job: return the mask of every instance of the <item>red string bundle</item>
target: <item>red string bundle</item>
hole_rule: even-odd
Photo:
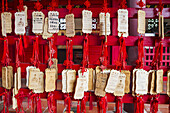
[[[19,54],[20,56],[23,55],[23,50],[24,52],[23,45],[21,36],[20,34],[19,43]]]
[[[143,68],[143,63],[144,53],[143,42],[143,38],[139,38],[138,41],[138,60],[136,62],[136,68]]]
[[[122,113],[122,97],[120,96],[116,96],[116,113]]]
[[[156,48],[153,60],[151,64],[154,68],[155,66],[157,70],[158,68],[161,64],[163,51],[163,46],[162,39],[159,43],[157,48]]]
[[[31,60],[31,62],[35,67],[37,65],[38,67],[40,62],[39,59],[39,37],[37,36],[36,35],[35,40],[33,46],[33,52]]]
[[[71,68],[72,70],[73,61],[72,63],[73,57],[73,43],[71,39],[69,38],[67,38],[66,41],[66,59],[63,64],[66,66],[66,70],[67,69]]]
[[[54,100],[54,96],[53,92],[49,92],[51,93],[48,93],[48,98],[47,99],[48,105],[48,109],[50,113],[54,113],[55,109],[55,106],[53,104]]]
[[[118,70],[125,69],[127,54],[126,49],[125,40],[123,36],[123,33],[119,39],[120,47],[118,58],[118,59],[115,63],[117,71]]]
[[[144,113],[144,102],[142,96],[136,96],[135,99],[135,111],[134,109],[135,113]]]

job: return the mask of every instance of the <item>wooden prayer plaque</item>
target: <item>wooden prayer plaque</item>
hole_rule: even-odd
[[[54,91],[56,88],[56,84],[55,86],[56,80],[55,78],[56,74],[56,70],[52,68],[49,68],[45,70],[46,77],[45,82],[45,91],[48,92]]]

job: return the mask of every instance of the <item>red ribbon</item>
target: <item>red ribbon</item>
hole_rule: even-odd
[[[66,59],[63,64],[66,66],[66,69],[71,68],[72,70],[73,61],[72,63],[73,57],[73,43],[71,39],[69,38],[67,38],[66,41]]]
[[[125,69],[127,55],[126,50],[125,40],[123,36],[123,33],[119,39],[120,47],[118,58],[118,59],[115,63],[117,71],[118,69],[121,70],[122,68]]]
[[[142,96],[136,96],[135,99],[135,113],[144,113],[144,102],[142,98]]]
[[[77,113],[80,113],[80,106],[79,101],[78,99],[77,108]]]
[[[143,68],[143,63],[144,53],[143,42],[143,38],[139,38],[138,41],[138,60],[136,62],[137,66],[136,64],[136,68]]]
[[[116,96],[116,113],[122,113],[122,97],[120,96]]]
[[[150,103],[150,113],[157,113],[158,111],[158,101],[159,103],[158,99],[159,95],[153,95],[151,100]]]
[[[87,98],[88,97],[84,96],[81,101],[81,113],[86,113],[86,104]]]
[[[7,65],[5,66],[9,65],[9,64],[11,60],[9,57],[9,53],[8,44],[8,38],[6,36],[4,39],[0,39],[0,40],[4,40],[4,49],[3,53],[2,60],[1,59],[2,64]]]
[[[31,63],[35,66],[37,65],[38,67],[40,62],[39,59],[39,37],[37,36],[36,35],[35,40],[33,46],[33,54],[31,59]]]
[[[49,112],[52,113],[54,113],[55,109],[55,106],[53,106],[54,96],[53,92],[49,92],[51,93],[48,93],[48,98],[47,99]]]
[[[69,95],[69,92],[67,95],[63,95],[65,96],[64,103],[64,104],[67,108],[68,113],[70,113],[71,109],[71,99]]]
[[[162,58],[163,54],[162,56],[163,52],[163,45],[162,40],[160,41],[158,46],[155,50],[154,58],[151,64],[152,66],[156,67],[157,70],[158,68],[161,64]]]

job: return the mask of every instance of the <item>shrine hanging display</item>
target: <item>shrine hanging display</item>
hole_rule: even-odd
[[[116,109],[116,113],[123,113],[123,103],[127,103],[127,101],[132,101],[134,104],[134,113],[144,113],[144,103],[146,103],[146,97],[150,102],[150,113],[158,113],[158,104],[164,91],[164,75],[167,70],[166,98],[170,96],[170,71],[167,71],[170,67],[162,67],[163,55],[163,46],[167,46],[169,42],[165,42],[164,29],[164,21],[162,0],[159,0],[158,10],[159,24],[159,38],[149,38],[145,36],[145,30],[146,18],[148,18],[147,11],[143,8],[144,4],[143,0],[139,0],[136,4],[141,7],[131,12],[131,8],[127,8],[127,4],[126,0],[121,0],[119,9],[116,11],[111,11],[116,9],[114,8],[108,8],[108,1],[104,0],[103,6],[101,11],[95,12],[93,8],[90,8],[91,5],[90,0],[86,0],[84,4],[87,8],[81,9],[77,13],[70,0],[68,0],[67,10],[58,9],[59,0],[52,0],[47,7],[46,11],[42,10],[43,6],[39,0],[36,1],[34,7],[37,11],[26,11],[30,8],[24,5],[23,0],[19,0],[19,4],[17,7],[17,12],[8,12],[8,1],[2,0],[1,27],[2,37],[0,41],[3,41],[3,51],[1,63],[2,65],[2,85],[3,93],[0,94],[3,98],[3,113],[9,113],[10,103],[17,113],[24,112],[23,102],[26,97],[28,99],[28,108],[31,107],[31,112],[42,113],[41,98],[47,98],[48,111],[51,113],[57,113],[56,100],[60,99],[64,101],[65,110],[64,113],[74,113],[72,107],[72,101],[77,101],[76,113],[86,113],[87,109],[86,104],[89,100],[89,110],[93,110],[93,102],[97,102],[97,109],[98,113],[106,113],[108,109],[108,102],[115,102]],[[138,56],[134,66],[127,65],[128,57],[127,46],[138,46]],[[152,45],[154,39],[154,46],[153,59],[148,67],[144,65],[145,54],[144,50],[146,45]],[[129,16],[135,18],[137,17],[137,30],[138,36],[129,36]],[[79,60],[82,60],[81,64],[73,64],[75,51],[73,49],[75,45],[82,45],[82,55],[78,54]],[[24,63],[25,52],[24,50],[30,46],[32,44],[32,56],[29,63]],[[81,15],[82,18],[81,23],[81,30],[82,36],[74,36],[77,34],[76,27],[77,21],[75,19]],[[32,14],[32,33],[36,34],[33,36],[26,36],[27,32],[26,27],[30,26],[27,17],[30,19],[30,14]],[[64,58],[63,54],[57,53],[60,44],[66,51],[66,57],[63,63],[58,59],[58,55]],[[61,22],[59,16],[65,19],[66,30],[64,32],[65,36],[57,36],[63,32],[60,28]],[[93,17],[98,17],[97,25],[97,29],[94,36],[92,27],[93,25]],[[12,33],[12,18],[14,18],[14,31],[15,35],[19,35],[19,39],[17,36],[8,36],[7,34]],[[21,80],[24,76],[26,79],[26,87],[23,89]],[[61,92],[57,86],[59,78],[61,81]],[[116,16],[117,25],[114,29],[112,25]],[[119,48],[116,52],[119,54],[113,54],[115,45]],[[12,44],[15,44],[15,51],[13,53],[9,48],[13,47]],[[116,29],[116,36],[112,36],[112,31]],[[10,54],[15,54],[11,59]],[[12,101],[12,105],[10,102],[10,98]],[[98,58],[93,58],[97,56],[98,54]],[[31,99],[31,106],[29,103]],[[131,14],[137,15],[136,17]],[[96,50],[92,50],[96,47]],[[146,43],[146,41],[151,41]],[[9,62],[14,61],[14,63]]]

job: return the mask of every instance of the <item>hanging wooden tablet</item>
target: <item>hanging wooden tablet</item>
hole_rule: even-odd
[[[7,86],[8,81],[7,80],[7,67],[2,67],[2,87],[6,88]]]
[[[118,77],[118,82],[114,92],[115,97],[116,96],[124,96],[125,84],[126,75],[125,74],[121,72],[119,76]]]
[[[167,94],[170,98],[170,71],[168,71],[167,74]]]
[[[93,89],[93,80],[94,82],[93,78],[94,78],[93,74],[94,76],[93,71],[95,71],[91,68],[87,69],[89,70],[89,74],[88,87],[88,91],[94,90]]]
[[[54,33],[52,34],[57,33],[59,32],[59,12],[57,11],[49,11],[48,14],[48,32],[50,33]]]
[[[27,6],[22,6],[24,7],[25,19],[25,27],[28,26],[27,16],[27,12],[28,8]]]
[[[25,12],[16,12],[15,15],[15,34],[20,35],[24,35],[25,33]]]
[[[17,104],[17,99],[15,97],[16,94],[15,93],[14,87],[12,91],[13,92],[12,99],[12,108],[15,109],[18,107]]]
[[[135,96],[136,83],[136,72],[140,69],[134,69],[132,75],[132,95]]]
[[[136,88],[135,93],[137,94],[141,94],[142,95],[147,94],[148,90],[148,72],[142,69],[141,69],[137,71],[136,74]]]
[[[92,31],[92,12],[87,10],[83,10],[82,13],[82,32],[85,33],[91,33]]]
[[[107,79],[108,75],[107,77],[107,74],[99,73],[96,75],[96,82],[95,95],[98,96],[104,97],[106,93],[105,90]]]
[[[26,68],[26,85],[28,88],[29,81],[30,69],[35,69],[37,67],[29,66],[27,67]]]
[[[106,17],[105,18],[105,13],[101,12],[99,15],[100,25],[100,34],[98,35],[105,35],[105,19],[106,21],[106,27],[107,35],[110,35],[111,31],[110,33],[110,13],[106,13]]]
[[[163,90],[163,70],[161,69],[159,70],[157,70],[156,73],[156,93],[161,93]]]
[[[53,36],[53,34],[48,32],[48,17],[46,17],[45,20],[43,32],[42,37],[43,39],[47,39]]]
[[[78,69],[78,74],[79,78],[85,78],[84,89],[84,91],[88,91],[88,87],[89,79],[89,70],[87,69],[83,74],[80,69],[79,71]]]
[[[160,11],[159,14],[159,37],[163,37],[161,38],[164,39],[164,19],[163,15],[161,15]]]
[[[38,79],[38,75],[40,71],[39,68],[34,68],[36,69],[32,68],[31,68],[29,73],[30,73],[29,77],[29,81],[28,88],[31,89],[36,89],[40,86],[38,86],[38,81],[37,83]]]
[[[38,88],[33,90],[35,94],[36,93],[43,93],[44,91],[44,73],[43,72],[39,72],[38,77],[38,85],[39,87]]]
[[[113,93],[114,92],[116,87],[118,83],[118,79],[120,75],[120,72],[116,70],[111,70],[110,76],[109,76],[105,90],[107,93]]]
[[[138,11],[138,33],[141,34],[145,34],[145,15],[146,15],[145,11],[139,10]]]
[[[46,76],[45,83],[45,91],[48,92],[54,91],[56,88],[55,84],[56,82],[56,77],[55,79],[56,74],[56,70],[52,68],[47,68],[45,71]]]
[[[56,71],[56,79],[58,79],[58,68],[57,63],[58,65],[58,60],[56,58],[52,58],[53,64],[52,63],[51,68],[54,68]]]
[[[12,14],[9,12],[4,12],[2,13],[1,14],[1,24],[2,32],[2,36],[6,36],[6,33],[11,33],[12,31]]]
[[[118,12],[118,36],[120,37],[122,34],[123,32],[123,37],[127,37],[128,35],[128,10],[126,9],[119,9]]]
[[[125,84],[125,93],[129,93],[130,91],[130,71],[128,70],[122,70],[120,71],[126,75]]]
[[[13,81],[13,67],[11,66],[7,66],[7,76],[6,89],[11,89]]]
[[[69,14],[65,16],[66,24],[66,36],[69,37],[74,37],[75,33],[75,25],[74,18],[74,14]]]
[[[148,92],[152,95],[158,94],[156,92],[156,73],[155,72],[157,71],[153,70],[150,70],[149,72],[148,81],[149,79],[148,84]]]
[[[15,95],[18,94],[18,90],[22,87],[18,87],[18,82],[20,82],[22,81],[18,81],[18,74],[16,72],[14,75],[14,89]]]
[[[86,78],[77,78],[77,81],[75,90],[74,99],[82,99],[84,96],[84,87],[85,85],[83,84],[87,84],[84,82],[86,82]]]
[[[34,11],[32,14],[32,32],[36,34],[42,34],[43,33],[44,19],[44,14],[42,12],[38,11]]]
[[[21,87],[21,67],[18,67],[17,70],[17,89],[18,91]]]
[[[67,92],[67,83],[66,85],[67,81],[67,71],[69,70],[64,69],[62,72],[62,92],[65,93]]]
[[[66,85],[67,83],[67,87],[66,90],[67,88],[67,93],[74,92],[76,81],[76,71],[74,70],[68,70],[67,73],[67,79],[66,83],[67,81]]]

